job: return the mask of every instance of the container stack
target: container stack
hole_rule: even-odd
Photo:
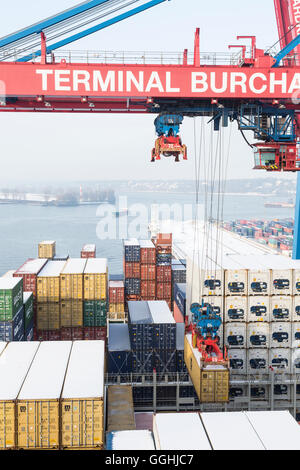
[[[19,278],[8,277],[0,278],[0,341],[24,341],[24,317],[23,294],[23,280]]]
[[[132,371],[132,356],[129,333],[128,325],[125,323],[109,323],[108,346],[107,365],[107,369],[109,373],[119,375],[126,374],[130,374]]]
[[[172,234],[158,234],[155,240],[156,254],[156,300],[165,300],[169,307],[171,311],[172,307]]]
[[[125,286],[125,301],[136,301],[140,299],[141,291],[141,281],[140,258],[140,245],[138,239],[132,239],[124,241],[124,264]]]
[[[23,295],[24,317],[24,340],[27,341],[32,341],[34,337],[34,308],[33,293],[31,292],[24,292]]]
[[[71,258],[67,262],[60,275],[61,321],[61,340],[83,340],[83,302],[84,290],[83,285],[84,279],[84,272],[87,261],[86,259],[80,259]]]
[[[148,240],[140,240],[140,260],[141,282],[141,300],[147,300],[151,301],[156,299],[156,250],[154,245],[152,241]]]
[[[83,313],[84,339],[105,339],[107,334],[107,323],[108,301],[108,268],[107,259],[98,258],[94,259],[91,258],[87,260],[84,272],[84,292]]]
[[[109,307],[108,320],[111,322],[126,322],[125,305],[125,290],[124,281],[120,280],[121,281],[116,281],[110,280],[108,289],[109,293]]]
[[[87,244],[85,245],[84,245],[81,251],[81,258],[96,258],[96,245],[94,244]]]
[[[36,332],[35,339],[42,341],[46,341],[52,339],[60,340],[61,321],[60,286],[60,276],[66,263],[65,261],[55,261],[49,260],[45,266],[40,272],[37,277],[37,309]]]
[[[186,284],[184,283],[175,283],[173,287],[174,296],[173,309],[173,315],[176,322],[177,323],[185,323],[186,315]]]
[[[53,259],[56,254],[56,242],[54,241],[44,241],[38,244],[38,258],[45,259]]]

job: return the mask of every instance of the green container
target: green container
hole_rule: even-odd
[[[20,310],[23,305],[23,278],[15,277],[5,277],[0,279],[0,321],[12,321],[16,313]]]
[[[25,330],[32,323],[34,316],[34,306],[33,293],[31,292],[26,292],[24,293],[23,294],[24,314]]]
[[[103,300],[99,300],[95,301],[84,301],[84,327],[95,327],[97,326],[102,327],[106,326],[107,320],[107,302]]]

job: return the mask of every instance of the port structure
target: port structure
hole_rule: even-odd
[[[61,50],[67,45],[165,2],[171,0],[90,0],[0,39],[0,112],[58,112],[123,113],[156,114],[155,126],[158,138],[151,156],[152,162],[164,156],[187,159],[187,151],[180,138],[180,125],[184,117],[206,116],[211,117],[215,131],[228,126],[230,121],[236,121],[245,139],[244,131],[252,131],[257,142],[248,144],[254,148],[255,170],[296,172],[300,170],[299,144],[300,132],[299,103],[300,83],[300,29],[297,17],[297,8],[292,0],[274,0],[279,36],[280,52],[275,54],[270,50],[258,49],[255,36],[238,36],[236,40],[245,42],[230,45],[231,55],[203,54],[200,49],[200,29],[196,30],[193,54],[186,49],[178,55],[166,54],[136,54],[95,52],[81,54]],[[293,258],[300,259],[300,176],[298,182]],[[245,45],[249,40],[251,44],[250,48]]]

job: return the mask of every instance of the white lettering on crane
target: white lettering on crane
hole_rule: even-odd
[[[235,93],[236,92],[236,88],[237,86],[241,87],[242,94],[247,92],[246,81],[247,81],[247,77],[245,73],[239,72],[233,72],[231,75],[230,87],[230,91],[231,93]]]
[[[217,88],[216,83],[216,72],[212,72],[211,75],[211,90],[215,93],[222,93],[226,92],[228,85],[228,74],[227,72],[223,72],[222,75],[222,84],[221,88]]]
[[[106,92],[109,88],[109,91],[115,91],[115,73],[111,71],[108,72],[106,76],[105,80],[104,80],[100,71],[94,71],[93,76],[93,91],[98,91],[100,85],[100,91]]]
[[[124,90],[124,75],[123,71],[119,71],[118,74],[118,90],[119,92],[123,92]]]
[[[295,26],[296,24],[296,30],[297,34],[300,34],[300,0],[294,0],[292,7],[293,14],[294,24],[290,26]]]
[[[207,91],[208,90],[207,75],[205,72],[192,72],[192,93],[203,92],[203,93]],[[200,85],[200,89],[199,87]]]
[[[146,93],[150,92],[152,88],[157,88],[160,92],[164,93],[164,89],[159,76],[158,72],[152,72],[146,88],[145,91]]]
[[[79,86],[80,84],[84,86],[86,92],[91,90],[89,79],[90,81],[90,74],[88,71],[82,70],[74,70],[73,75],[73,90],[75,91],[79,91]]]
[[[288,91],[289,94],[291,94],[295,91],[296,91],[300,90],[300,73],[295,73]]]
[[[270,72],[270,93],[275,93],[275,87],[281,86],[281,91],[282,93],[286,93],[287,91],[287,73],[283,73],[281,79],[276,79],[276,73],[272,72],[271,74]]]
[[[68,71],[55,70],[55,90],[60,91],[71,91],[70,82],[70,74],[71,72],[67,70]],[[63,83],[66,84],[68,83],[69,85],[68,86],[64,86],[62,85]],[[63,75],[68,75],[67,77],[63,77]]]
[[[126,90],[127,92],[131,92],[132,90],[132,84],[134,85],[137,91],[142,92],[144,91],[144,72],[140,71],[139,74],[139,79],[136,78],[133,72],[129,71],[127,71],[126,74]]]
[[[172,88],[171,72],[166,72],[166,92],[169,93],[178,93],[182,90],[179,88]]]
[[[260,94],[264,93],[267,89],[267,84],[263,85],[259,88],[256,87],[255,84],[256,79],[262,79],[265,83],[267,79],[266,76],[262,73],[255,73],[250,77],[249,82],[249,87],[252,92],[256,94]]]
[[[35,71],[37,72],[35,73],[43,75],[42,76],[42,89],[43,91],[47,91],[48,89],[48,75],[52,75],[53,74],[53,70],[45,70],[43,69],[39,70],[39,69]]]

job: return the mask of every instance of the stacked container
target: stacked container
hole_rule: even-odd
[[[108,345],[107,366],[107,372],[111,374],[115,374],[119,375],[124,374],[130,374],[132,371],[132,357],[129,334],[128,324],[124,323],[109,323]]]
[[[186,311],[186,284],[184,283],[175,283],[173,289],[174,295],[173,314],[174,318],[177,323],[185,323]]]
[[[61,340],[78,340],[83,339],[83,307],[84,289],[83,285],[84,279],[84,272],[87,261],[86,259],[77,259],[73,258],[68,260],[60,275],[61,319]]]
[[[116,321],[118,322],[126,320],[125,307],[125,292],[124,281],[115,281],[109,280],[109,307],[108,320],[111,322]]]
[[[84,271],[84,292],[83,313],[84,339],[103,339],[106,335],[108,303],[108,268],[107,259],[98,258],[94,259],[88,259]]]
[[[53,259],[56,254],[56,242],[54,241],[44,241],[38,244],[38,258],[42,258]]]
[[[156,300],[156,249],[151,240],[141,240],[140,243],[140,260],[141,282],[141,300]]]
[[[124,263],[125,285],[125,301],[135,300],[139,300],[141,293],[141,283],[140,260],[140,245],[138,239],[132,239],[124,241]]]
[[[8,277],[0,278],[0,341],[24,341],[24,317],[23,294],[23,280],[19,278]]]
[[[163,300],[167,302],[171,311],[172,308],[172,234],[158,234],[155,241],[156,253],[156,300]]]
[[[85,245],[84,245],[81,251],[81,258],[96,258],[96,245],[94,244],[87,244]]]
[[[186,265],[184,260],[181,261],[179,260],[172,259],[172,267],[171,265],[172,273],[172,309],[175,308],[174,302],[175,300],[175,285],[178,284],[186,284]]]
[[[34,337],[34,310],[33,293],[29,292],[24,292],[23,295],[24,317],[24,340],[27,341],[32,341]]]

